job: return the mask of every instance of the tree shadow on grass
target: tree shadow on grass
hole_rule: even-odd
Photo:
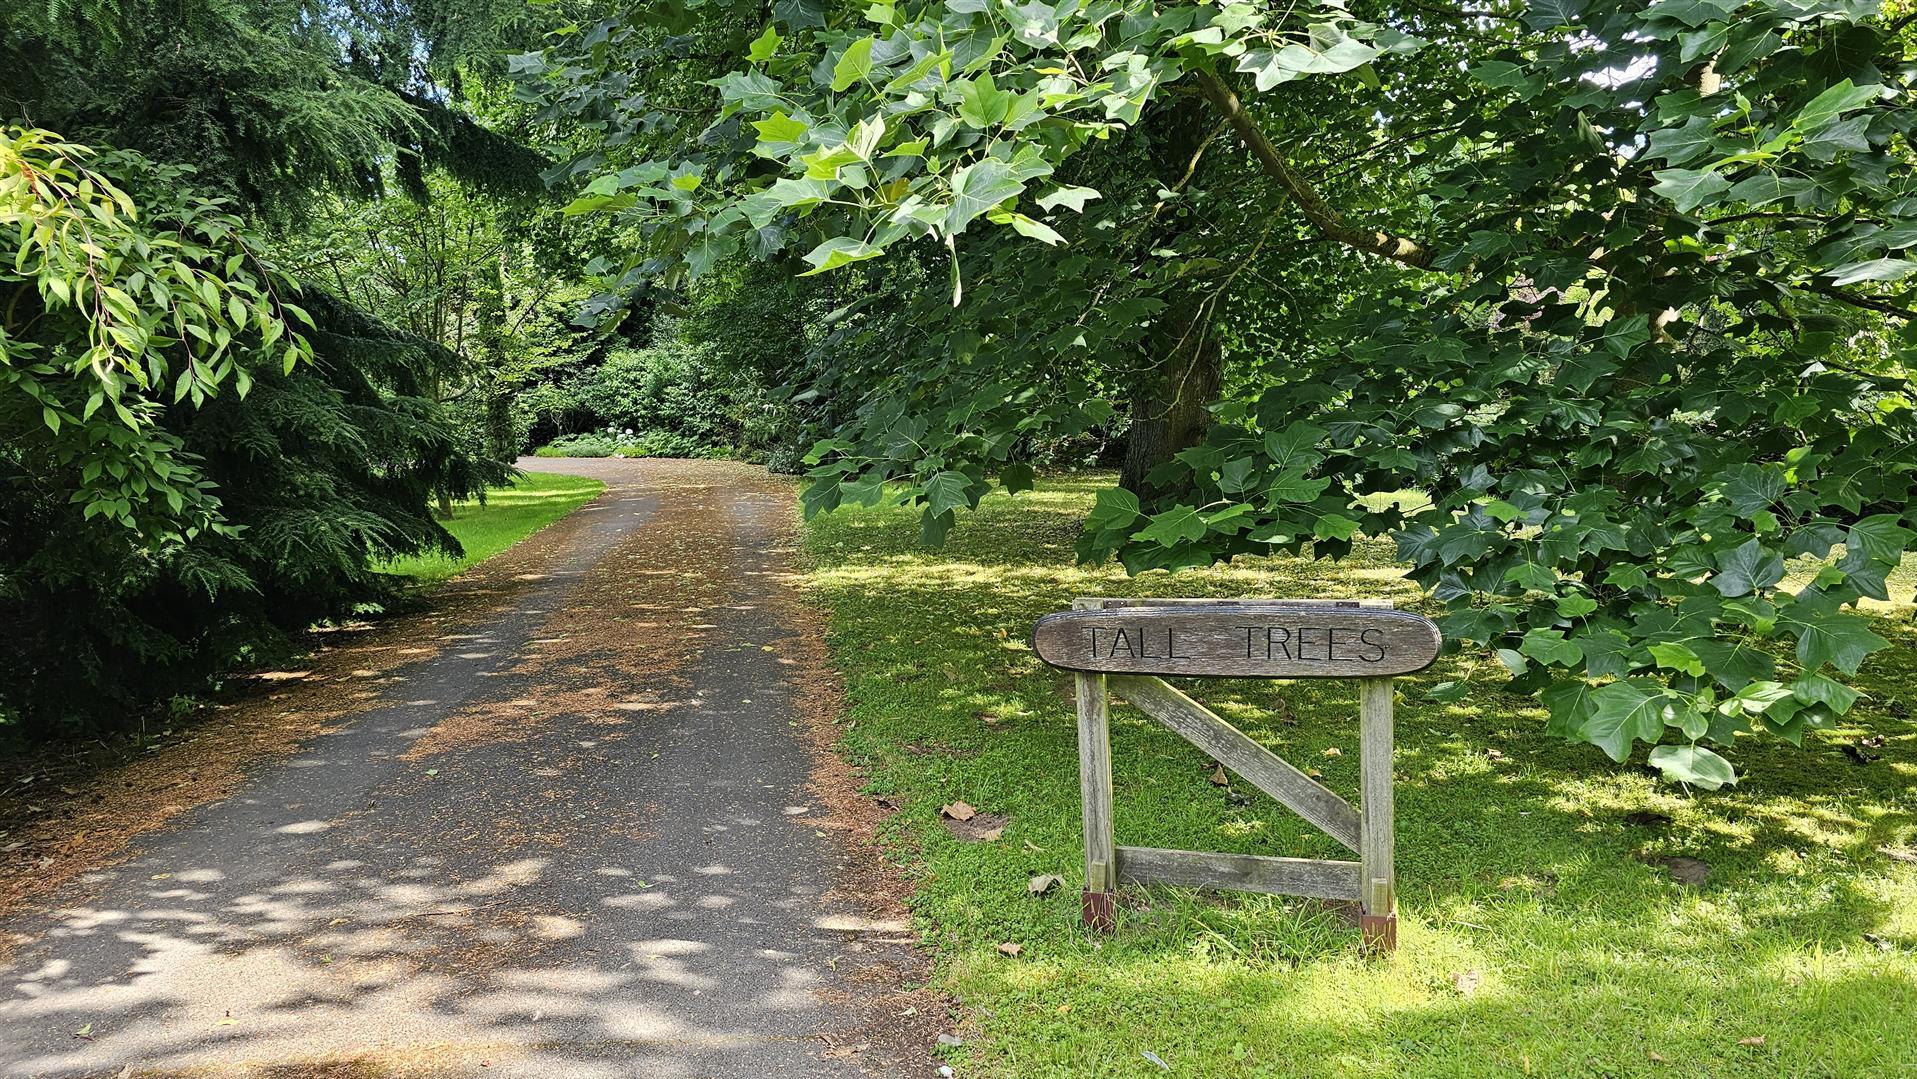
[[[988,503],[944,551],[917,550],[908,514],[881,511],[814,525],[815,585],[828,603],[858,722],[846,742],[873,770],[873,789],[899,799],[932,879],[919,908],[951,938],[950,980],[992,1009],[1019,1000],[1020,1016],[986,1021],[988,1043],[1015,1047],[996,1060],[1022,1074],[1128,1072],[1144,1049],[1199,1032],[1211,1042],[1186,1056],[1227,1075],[1236,1040],[1271,1074],[1649,1074],[1657,1051],[1687,1074],[1899,1074],[1897,1065],[1855,1050],[1894,1025],[1904,1061],[1912,1049],[1906,1016],[1917,971],[1917,872],[1880,852],[1912,847],[1917,741],[1885,702],[1914,699],[1909,649],[1884,654],[1865,673],[1874,698],[1805,751],[1772,742],[1738,747],[1744,782],[1734,790],[1690,793],[1545,734],[1542,710],[1482,679],[1463,703],[1426,702],[1423,687],[1469,672],[1465,656],[1398,683],[1398,866],[1406,948],[1388,965],[1356,961],[1350,930],[1326,930],[1292,903],[1157,890],[1136,895],[1113,942],[1090,941],[1076,928],[1079,843],[1075,732],[1067,677],[1042,666],[1024,645],[1034,620],[1082,595],[1387,596],[1418,605],[1381,546],[1341,569],[1294,558],[1144,579],[1068,564],[1085,494],[1058,489],[1049,503]],[[1337,858],[1343,849],[1242,783],[1213,785],[1210,762],[1176,736],[1122,705],[1114,709],[1113,763],[1119,843]],[[1355,689],[1345,684],[1191,680],[1192,693],[1266,746],[1353,798],[1357,776]],[[932,827],[938,802],[957,797],[1012,818],[1001,847],[957,844]],[[1062,874],[1061,899],[1013,902],[1028,875]],[[1699,887],[1677,882],[1660,858],[1695,858],[1709,867]],[[1032,963],[1010,969],[990,951],[995,940],[1025,940]],[[963,759],[924,758],[896,748],[917,739],[963,750]],[[1880,759],[1857,765],[1837,744],[1868,737]]]

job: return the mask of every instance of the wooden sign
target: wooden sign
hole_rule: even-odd
[[[1392,676],[1422,669],[1436,658],[1442,640],[1434,623],[1381,602],[1080,598],[1071,612],[1044,616],[1034,630],[1033,648],[1047,663],[1075,671],[1086,874],[1081,913],[1086,925],[1110,932],[1117,919],[1116,889],[1123,884],[1160,884],[1313,896],[1359,903],[1361,938],[1369,949],[1389,952],[1396,942]],[[1359,856],[1356,861],[1118,846],[1114,839],[1109,697],[1114,692]],[[1358,684],[1360,805],[1353,805],[1156,674],[1286,678],[1354,678]]]
[[[1442,641],[1435,623],[1411,612],[1332,603],[1225,602],[1077,610],[1043,616],[1034,628],[1033,648],[1046,663],[1069,670],[1113,673],[1270,678],[1380,678],[1412,673],[1433,663]]]

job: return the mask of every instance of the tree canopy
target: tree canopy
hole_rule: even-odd
[[[1026,487],[1034,445],[1124,429],[1126,468],[1086,523],[1079,554],[1145,573],[1282,550],[1338,558],[1358,535],[1393,537],[1409,574],[1445,605],[1446,636],[1496,653],[1518,689],[1544,695],[1554,730],[1624,761],[1641,741],[1664,774],[1709,788],[1735,779],[1720,749],[1759,732],[1796,742],[1849,709],[1857,696],[1842,680],[1885,643],[1857,612],[1913,543],[1910,248],[1917,240],[1909,16],[1866,0],[1541,0],[1535,3],[1266,5],[1238,2],[952,0],[847,4],[780,0],[766,22],[719,5],[581,24],[512,66],[545,120],[575,137],[571,213],[613,215],[623,232],[603,309],[701,277],[734,256],[783,261],[798,275],[846,278],[814,392],[847,398],[814,450],[808,510],[901,496],[919,504],[934,542],[989,489]],[[696,52],[717,71],[674,67]]]
[[[503,257],[477,260],[495,273],[439,290],[452,316],[433,320],[390,298],[364,262],[321,276],[307,259],[341,217],[448,219],[422,209],[438,193],[454,211],[516,199],[530,209],[545,159],[511,137],[510,110],[498,108],[500,48],[545,15],[518,3],[310,4],[277,0],[118,1],[5,6],[0,18],[0,236],[0,590],[0,736],[127,726],[175,694],[193,695],[222,671],[280,653],[317,621],[381,610],[399,591],[382,566],[395,556],[458,546],[430,508],[507,478],[514,447],[485,428],[489,410],[450,402],[476,365],[462,338],[482,300],[503,309]],[[423,263],[434,236],[395,228],[360,240],[391,263]],[[466,212],[462,223],[485,235],[466,246],[504,251],[502,214]]]

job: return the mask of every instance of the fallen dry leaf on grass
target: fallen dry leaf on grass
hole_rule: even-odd
[[[1062,883],[1062,878],[1054,874],[1042,874],[1032,877],[1028,882],[1028,892],[1034,896],[1040,896],[1045,894]]]
[[[1674,880],[1681,884],[1692,887],[1702,886],[1711,870],[1709,864],[1703,860],[1684,856],[1666,856],[1650,859],[1651,863],[1663,866]]]
[[[1452,973],[1450,980],[1454,989],[1462,996],[1469,996],[1474,993],[1481,983],[1482,979],[1481,971],[1474,969]]]
[[[1739,1039],[1737,1044],[1744,1046],[1755,1047],[1764,1045],[1767,1042],[1765,1036],[1753,1036]]]
[[[960,841],[969,843],[982,842],[995,842],[1001,837],[1010,819],[1005,815],[977,811],[966,805],[964,817],[944,816],[940,822],[948,833]]]
[[[1230,775],[1222,764],[1216,764],[1214,769],[1208,777],[1211,784],[1222,787],[1230,785]]]
[[[1020,944],[1012,942],[1002,942],[997,947],[997,951],[1003,955],[1015,957],[1021,954],[1023,948]]]
[[[940,812],[942,816],[959,821],[966,821],[971,819],[978,813],[974,807],[963,801],[958,801],[941,807]]]
[[[1327,758],[1334,758],[1342,756],[1342,750],[1338,747],[1335,746],[1326,748],[1323,752],[1323,756]]]

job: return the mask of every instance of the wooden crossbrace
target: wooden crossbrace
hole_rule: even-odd
[[[1298,895],[1359,902],[1364,945],[1375,951],[1392,951],[1396,936],[1392,769],[1393,688],[1390,678],[1360,679],[1360,806],[1356,808],[1176,688],[1156,676],[1081,672],[1076,675],[1083,820],[1087,868],[1082,917],[1092,927],[1108,931],[1115,925],[1114,890],[1119,883],[1153,883]],[[1146,713],[1360,856],[1357,862],[1116,846],[1113,838],[1109,692],[1119,692]],[[1080,599],[1075,610],[1123,606],[1216,604],[1216,600],[1136,600]]]

